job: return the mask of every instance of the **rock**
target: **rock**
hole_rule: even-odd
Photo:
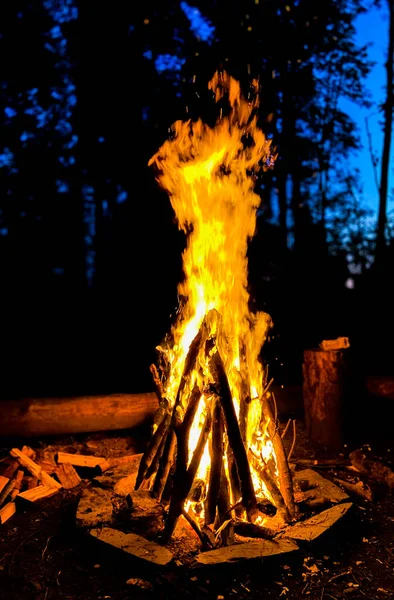
[[[303,490],[302,499],[303,502],[322,498],[327,499],[327,502],[336,503],[349,499],[349,496],[345,492],[332,482],[321,475],[312,469],[304,469],[304,470],[293,473],[293,484]]]
[[[145,590],[149,591],[153,591],[153,586],[151,582],[138,578],[131,578],[126,581],[126,585],[130,585],[136,588]]]
[[[76,517],[76,522],[79,527],[86,528],[96,527],[99,525],[111,523],[113,514],[113,506],[111,500],[111,492],[97,487],[90,488],[86,488],[82,494],[77,508]]]
[[[171,562],[173,558],[172,553],[166,548],[148,540],[141,536],[133,533],[124,533],[118,530],[107,527],[89,530],[90,535],[104,543],[120,550],[130,555],[158,565],[164,566]]]
[[[114,492],[121,496],[126,496],[131,495],[134,491],[135,484],[136,480],[135,473],[122,478],[117,481],[114,487]]]
[[[350,502],[336,505],[306,520],[289,527],[286,531],[280,534],[276,539],[288,539],[305,542],[312,542],[324,534],[346,514],[353,505],[354,504]]]
[[[128,489],[127,494],[120,494],[124,495],[130,494],[134,489],[138,468],[138,461],[132,461],[127,463],[112,467],[106,471],[101,475],[94,477],[93,482],[94,484],[106,489],[114,490],[116,485],[123,479],[127,479],[127,487]]]
[[[273,556],[297,551],[299,548],[295,543],[289,540],[277,540],[273,541],[267,540],[262,540],[232,545],[209,551],[200,553],[196,558],[197,565],[213,565],[233,563],[248,559],[264,559]]]

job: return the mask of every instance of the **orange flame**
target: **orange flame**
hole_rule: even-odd
[[[272,457],[272,444],[260,426],[262,420],[261,399],[263,388],[263,367],[258,357],[272,321],[266,313],[251,313],[248,306],[249,296],[247,289],[247,247],[256,230],[256,211],[262,199],[254,192],[254,173],[271,165],[274,158],[271,153],[270,144],[257,124],[258,96],[249,101],[242,96],[239,83],[226,73],[216,73],[209,84],[217,102],[227,98],[229,106],[229,114],[218,119],[213,128],[200,121],[178,121],[173,125],[174,137],[165,142],[149,162],[158,168],[158,181],[167,191],[180,228],[186,233],[188,243],[183,255],[185,277],[177,289],[185,302],[172,329],[172,345],[158,347],[170,367],[169,375],[164,384],[165,395],[170,404],[174,404],[189,347],[208,312],[215,308],[221,318],[220,332],[217,343],[225,368],[237,414],[243,382],[241,375],[242,361],[247,371],[250,401],[245,445],[257,456]],[[203,398],[193,423],[189,446],[189,460],[197,441],[207,399]],[[190,391],[197,380],[203,390],[210,377],[207,366],[199,356],[199,365],[189,383]],[[210,459],[207,447],[197,476],[207,480]],[[251,468],[256,494],[270,497],[264,485]]]

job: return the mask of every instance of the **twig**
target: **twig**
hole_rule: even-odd
[[[206,547],[213,548],[213,547],[207,535],[203,532],[201,530],[198,525],[192,518],[188,512],[183,508],[181,510],[182,517],[183,516],[197,534],[202,544]]]
[[[52,535],[50,536],[49,536],[46,542],[44,549],[43,549],[41,557],[42,561],[44,560],[44,556],[46,551],[47,551],[50,540],[55,536]]]
[[[287,457],[287,461],[289,462],[295,446],[296,438],[296,421],[294,418],[293,423],[293,437],[292,444]]]
[[[284,430],[283,431],[281,435],[281,437],[283,440],[285,436],[292,421],[292,419],[290,418],[287,423]]]
[[[345,571],[343,571],[341,572],[336,575],[332,576],[328,581],[328,583],[330,583],[335,580],[344,576],[348,575],[352,573],[352,571],[353,570],[349,569]]]

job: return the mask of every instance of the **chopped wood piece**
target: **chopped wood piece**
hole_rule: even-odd
[[[19,493],[21,489],[24,475],[24,471],[20,469],[20,470],[17,471],[14,481],[14,485],[10,495],[10,499],[13,500]]]
[[[106,462],[106,458],[87,455],[74,454],[62,452],[57,452],[57,464],[70,464],[74,466],[81,467],[89,467],[94,468]]]
[[[1,509],[0,510],[0,524],[3,524],[16,513],[16,507],[15,502],[9,502]]]
[[[285,554],[298,551],[298,546],[291,540],[261,540],[232,545],[201,553],[196,557],[197,565],[211,565],[229,563],[233,563],[247,559],[263,559],[280,554]]]
[[[23,467],[27,468],[31,472],[33,476],[37,477],[43,484],[49,487],[60,489],[63,486],[51,477],[44,471],[42,471],[41,467],[17,448],[13,448],[10,452],[11,456],[15,457]]]
[[[70,489],[76,487],[81,481],[80,477],[72,465],[68,463],[64,463],[57,466],[56,470],[56,474],[60,482],[65,489]]]
[[[38,479],[35,477],[31,475],[25,475],[23,482],[23,486],[27,489],[31,489],[37,487],[38,485]]]
[[[8,483],[9,483],[10,479],[7,477],[3,477],[5,476],[0,475],[0,494]]]
[[[30,489],[18,494],[15,499],[22,499],[27,500],[31,502],[34,502],[42,498],[51,496],[58,492],[58,488],[52,488],[42,484],[37,486],[37,487]]]
[[[95,529],[90,530],[90,535],[102,542],[120,550],[125,553],[157,565],[167,565],[172,561],[173,557],[172,553],[167,549],[162,546],[147,540],[141,536],[133,533],[126,533],[107,527]]]
[[[44,471],[50,475],[54,473],[56,470],[56,463],[48,460],[40,460],[35,462],[41,467],[42,471]]]
[[[14,486],[15,475],[13,478],[8,480],[8,481],[0,493],[0,508],[4,504],[8,497],[11,493]]]
[[[373,492],[371,488],[367,484],[362,481],[358,481],[357,483],[353,484],[343,480],[337,478],[333,479],[339,484],[346,490],[360,497],[369,501],[373,501]]]
[[[378,483],[386,485],[390,489],[394,489],[394,471],[382,463],[378,461],[368,459],[366,455],[360,450],[356,450],[350,453],[349,457],[352,464],[358,471],[368,476],[373,480]]]
[[[20,465],[18,461],[14,458],[10,457],[6,457],[0,464],[0,475],[1,475],[8,478],[8,479],[12,479],[15,473],[18,469]]]
[[[21,452],[25,455],[34,460],[36,459],[36,451],[34,450],[29,446],[24,445],[22,448]]]
[[[40,479],[41,475],[41,467],[26,455],[22,453],[19,449],[13,448],[10,452],[11,456],[15,457],[21,465],[29,470],[32,474],[34,476]]]

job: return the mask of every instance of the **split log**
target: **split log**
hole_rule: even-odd
[[[61,484],[54,479],[44,471],[43,471],[39,465],[32,460],[26,455],[22,453],[19,449],[13,448],[10,452],[11,456],[17,459],[22,466],[29,470],[32,475],[36,477],[44,484],[49,487],[58,489],[62,487]]]
[[[57,464],[68,464],[79,467],[85,467],[92,468],[99,467],[102,463],[106,462],[106,458],[88,455],[72,454],[73,453],[57,452]]]
[[[16,507],[15,502],[9,502],[1,509],[0,510],[0,524],[3,524],[16,513]]]
[[[24,476],[24,471],[21,469],[19,469],[16,474],[14,481],[14,485],[10,495],[10,499],[12,502],[19,493],[22,487],[22,484]]]
[[[324,446],[333,451],[339,451],[343,445],[344,427],[344,417],[345,405],[348,395],[350,367],[349,356],[349,349],[326,351],[320,348],[304,350],[303,377],[303,392],[304,412],[307,435],[311,442],[317,445]]]
[[[56,474],[60,482],[65,489],[71,489],[77,486],[82,481],[78,474],[74,468],[71,464],[66,463],[59,465],[56,469]]]
[[[12,490],[14,486],[15,475],[13,478],[9,479],[7,483],[5,485],[0,493],[0,507],[3,506],[3,505],[12,491]]]
[[[9,479],[12,479],[15,473],[18,469],[20,465],[18,461],[14,458],[8,456],[1,462],[0,467],[0,475],[5,477]]]
[[[347,491],[356,495],[368,501],[373,501],[373,492],[371,488],[365,483],[361,481],[356,482],[358,483],[353,484],[338,478],[334,478],[334,481],[337,483]]]
[[[5,476],[0,475],[0,494],[8,483],[9,483],[10,479],[7,477],[3,477]]]
[[[153,392],[134,394],[117,394],[97,396],[87,396],[64,398],[29,398],[17,400],[2,400],[2,413],[0,421],[0,436],[28,437],[114,430],[130,429],[151,423],[158,406],[157,395]]]
[[[16,500],[22,499],[30,502],[34,502],[45,497],[48,497],[53,495],[59,491],[57,488],[51,488],[46,485],[41,484],[36,487],[25,491],[20,493],[16,496]]]
[[[352,464],[359,472],[368,476],[377,483],[386,485],[390,490],[394,490],[394,471],[379,461],[368,459],[366,455],[360,450],[355,450],[349,454],[349,458]]]

